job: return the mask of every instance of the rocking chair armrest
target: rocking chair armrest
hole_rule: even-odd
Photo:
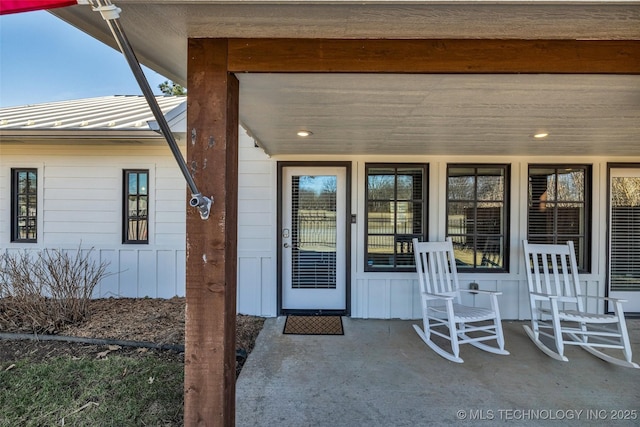
[[[578,295],[578,297],[585,298],[596,299],[605,301],[626,303],[629,300],[620,298],[606,297],[595,296],[585,295]]]
[[[479,290],[465,289],[459,289],[460,292],[463,292],[475,294],[495,295],[502,295],[502,292],[500,291]]]
[[[429,298],[430,299],[436,299],[449,300],[453,300],[454,298],[453,296],[436,294],[425,292],[421,292],[422,295]]]
[[[556,295],[546,294],[534,292],[529,292],[530,296],[534,297],[536,299],[555,299],[559,297]]]

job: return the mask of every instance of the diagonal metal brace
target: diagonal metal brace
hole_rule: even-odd
[[[192,194],[189,205],[198,209],[202,220],[208,219],[213,199],[202,195],[198,189],[190,173],[173,135],[152,91],[140,65],[119,21],[119,16],[121,9],[112,4],[109,0],[81,0],[77,3],[83,3],[91,5],[94,11],[99,12],[107,23],[131,69],[163,134],[186,181]]]

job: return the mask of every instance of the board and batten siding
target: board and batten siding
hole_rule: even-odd
[[[92,247],[99,258],[110,263],[109,272],[116,273],[104,279],[96,290],[96,297],[162,297],[183,296],[185,291],[185,237],[186,185],[167,147],[126,144],[100,145],[16,145],[0,145],[0,241],[3,250],[37,250],[45,248],[77,249],[81,242],[84,249]],[[414,273],[378,273],[364,271],[365,165],[370,162],[421,162],[429,164],[429,205],[428,228],[430,241],[445,238],[446,169],[447,163],[507,163],[511,165],[510,254],[510,271],[505,273],[460,274],[461,285],[478,282],[481,289],[501,291],[500,302],[503,319],[526,319],[530,317],[525,274],[523,270],[521,241],[527,236],[527,164],[579,163],[593,165],[591,273],[580,276],[587,295],[605,296],[607,223],[607,163],[640,163],[640,157],[578,157],[564,158],[503,156],[490,158],[430,156],[421,157],[341,156],[267,156],[241,127],[239,135],[238,244],[238,267],[237,307],[239,313],[270,317],[277,315],[277,161],[352,161],[352,202],[349,213],[356,215],[356,224],[351,224],[351,316],[358,318],[386,318],[417,319],[421,317],[418,284]],[[33,167],[38,169],[39,199],[38,244],[10,243],[10,170],[15,167]],[[122,218],[122,169],[149,169],[151,185],[149,245],[123,245],[121,236]],[[481,297],[466,296],[470,302],[485,305]],[[590,301],[591,309],[604,310],[604,304]]]
[[[522,241],[527,235],[528,164],[587,164],[592,166],[591,273],[581,275],[583,291],[589,296],[605,296],[607,217],[607,163],[626,162],[640,162],[640,158],[600,157],[522,157],[510,156],[485,158],[473,157],[448,157],[444,156],[406,157],[354,156],[350,158],[330,156],[275,156],[271,159],[252,144],[240,144],[240,182],[239,259],[238,308],[241,313],[273,316],[277,314],[276,259],[277,255],[275,222],[277,209],[275,202],[264,199],[276,195],[276,161],[309,161],[310,165],[322,161],[352,161],[352,204],[350,213],[357,216],[356,224],[352,224],[351,269],[351,316],[358,318],[386,318],[419,319],[421,315],[418,284],[415,273],[364,272],[365,202],[364,198],[365,164],[382,162],[405,163],[423,162],[429,164],[429,206],[428,227],[430,240],[444,240],[446,227],[446,168],[448,163],[503,163],[511,165],[510,223],[510,267],[508,273],[460,273],[460,280],[462,287],[476,281],[482,289],[502,292],[499,301],[503,319],[530,319],[529,302],[522,253]],[[481,296],[464,295],[466,303],[488,306],[489,302]],[[590,310],[604,311],[604,303],[589,299],[588,304]],[[260,211],[249,212],[250,206]]]
[[[276,220],[277,216],[276,187],[277,164],[259,148],[252,138],[240,127],[239,138],[238,211],[237,309],[239,313],[270,317],[277,316],[277,251]]]
[[[115,143],[111,145],[77,144],[42,145],[22,144],[4,144],[0,147],[2,158],[0,165],[0,241],[3,249],[11,251],[37,251],[45,248],[75,251],[80,247],[84,250],[92,249],[96,260],[108,262],[108,274],[95,289],[94,297],[157,297],[166,298],[185,295],[185,215],[186,193],[184,180],[168,148],[164,146]],[[10,243],[11,213],[10,200],[11,168],[38,168],[38,243]],[[149,169],[149,244],[122,244],[123,208],[123,169]]]

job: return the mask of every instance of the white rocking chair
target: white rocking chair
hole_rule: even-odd
[[[625,300],[581,295],[579,278],[573,242],[569,241],[565,245],[531,244],[523,241],[531,310],[531,327],[525,325],[524,329],[530,338],[545,354],[559,361],[569,361],[564,354],[564,345],[576,345],[607,362],[625,367],[640,368],[638,364],[632,362],[632,352],[628,336],[622,304]],[[587,298],[595,298],[612,302],[615,308],[615,314],[598,314],[585,311],[583,302]],[[624,360],[614,357],[594,348],[622,349]],[[541,340],[546,337],[545,341],[551,345],[555,345],[555,351]]]
[[[444,242],[423,242],[413,239],[413,248],[420,286],[423,317],[423,330],[417,324],[413,327],[424,342],[440,356],[457,363],[463,363],[463,359],[459,357],[459,345],[468,343],[480,349],[493,353],[505,355],[510,353],[504,349],[504,340],[497,298],[498,292],[460,289],[451,237]],[[492,309],[460,305],[460,292],[489,295]],[[451,352],[447,351],[432,340],[432,334],[450,341]],[[483,343],[490,340],[496,340],[497,348]],[[447,330],[442,332],[443,327]]]

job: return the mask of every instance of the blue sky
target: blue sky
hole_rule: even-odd
[[[45,11],[0,15],[0,107],[14,106],[65,100],[113,95],[138,95],[142,93],[122,53],[107,46]],[[160,93],[158,85],[168,79],[144,67],[144,72],[154,93]]]

